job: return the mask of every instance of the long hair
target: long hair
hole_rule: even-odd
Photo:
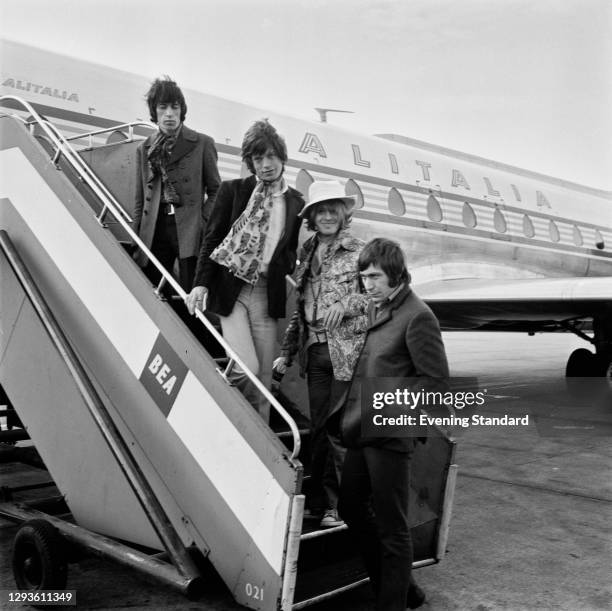
[[[360,272],[365,270],[372,265],[380,267],[389,279],[389,287],[396,287],[403,282],[410,285],[411,277],[406,266],[403,251],[398,243],[385,238],[375,238],[366,244],[360,254],[358,260],[358,268]]]
[[[256,172],[251,158],[255,155],[263,155],[268,149],[272,149],[282,162],[283,167],[287,161],[288,157],[286,144],[284,140],[266,118],[255,122],[246,132],[242,144],[242,159],[252,174]]]
[[[187,107],[183,93],[175,81],[171,80],[169,76],[165,75],[162,79],[158,78],[153,81],[145,97],[149,109],[151,121],[157,124],[157,105],[163,103],[167,104],[178,103],[181,109],[180,120],[183,123],[187,111]]]
[[[337,207],[340,218],[340,231],[348,228],[352,219],[352,210],[348,211],[346,206],[342,200],[336,199],[329,200],[325,200],[310,207],[305,214],[305,223],[308,230],[316,231],[315,221],[315,217],[318,210],[325,206],[330,206]]]

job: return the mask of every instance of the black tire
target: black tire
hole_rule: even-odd
[[[65,550],[66,544],[56,528],[44,519],[34,519],[24,523],[15,536],[12,559],[13,572],[17,587],[21,590],[60,590],[65,589],[67,578],[67,564]]]
[[[601,375],[599,364],[595,354],[584,348],[579,348],[572,352],[567,362],[566,369],[566,377],[592,377]]]

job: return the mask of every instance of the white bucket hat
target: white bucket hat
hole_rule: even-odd
[[[356,196],[347,196],[342,186],[338,181],[332,180],[315,181],[310,185],[309,192],[309,202],[303,208],[299,214],[302,218],[309,208],[319,203],[330,200],[340,200],[345,204],[348,213],[356,206]]]

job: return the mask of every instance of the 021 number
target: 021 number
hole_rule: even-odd
[[[250,583],[246,583],[245,587],[246,595],[257,600],[263,600],[264,596],[264,589]]]

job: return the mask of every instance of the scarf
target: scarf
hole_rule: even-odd
[[[245,209],[233,224],[226,236],[210,255],[210,259],[223,266],[227,267],[234,276],[252,285],[256,283],[260,274],[259,268],[261,263],[264,247],[270,224],[270,217],[273,201],[272,192],[277,185],[284,191],[284,181],[282,177],[272,183],[258,182]]]
[[[162,186],[162,195],[161,200],[166,203],[170,203],[176,207],[181,206],[180,197],[175,188],[168,179],[167,168],[171,153],[177,139],[178,133],[178,129],[175,134],[167,135],[160,130],[149,149],[147,157],[150,174],[152,178],[150,179],[151,183],[157,176],[161,176]]]

